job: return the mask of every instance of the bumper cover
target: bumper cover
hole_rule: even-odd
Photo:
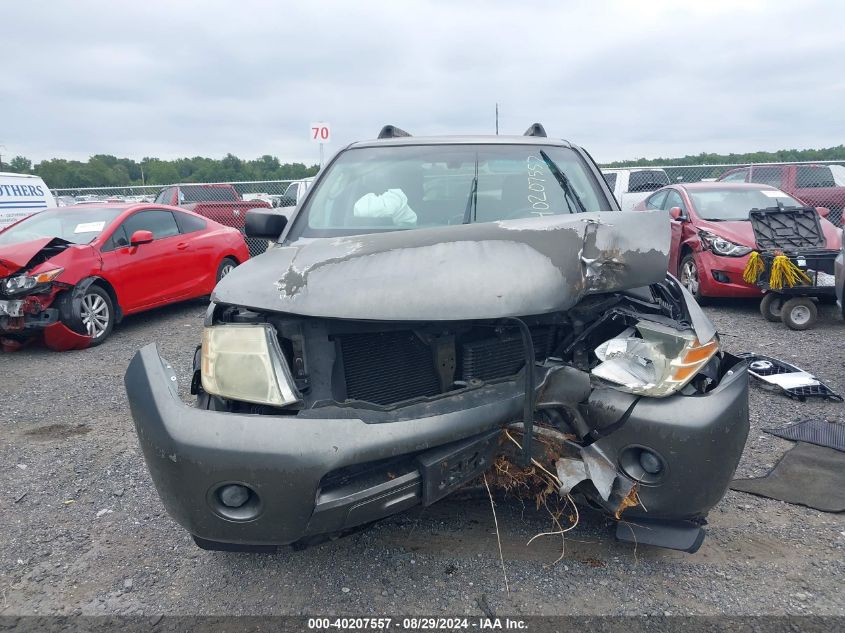
[[[316,408],[293,416],[248,415],[197,409],[180,402],[176,390],[176,377],[170,365],[160,358],[154,344],[135,354],[124,378],[139,441],[158,492],[169,514],[193,535],[210,541],[249,545],[286,545],[310,536],[351,528],[422,503],[430,486],[424,474],[437,464],[437,455],[448,454],[476,436],[480,445],[489,445],[489,432],[520,418],[523,401],[520,383],[501,383],[449,398],[451,410],[422,403],[415,417],[391,422],[367,423],[368,410],[344,408],[333,418]],[[674,396],[660,400],[642,399],[622,428],[599,441],[602,449],[615,460],[628,445],[653,446],[667,462],[666,478],[657,484],[639,489],[650,518],[701,518],[723,495],[737,464],[748,432],[747,381],[744,365],[737,365],[715,390],[701,397]],[[223,516],[213,501],[213,491],[227,483],[242,483],[255,490],[260,501],[255,514],[245,521]],[[377,472],[321,487],[326,475],[348,467],[410,455],[414,456],[386,474]]]

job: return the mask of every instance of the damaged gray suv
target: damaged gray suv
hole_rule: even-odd
[[[342,533],[414,506],[431,504],[484,475],[494,482],[508,472],[524,485],[528,474],[541,473],[559,499],[596,508],[619,520],[617,538],[692,552],[701,544],[706,515],[724,495],[741,455],[748,431],[748,387],[745,363],[721,350],[715,328],[685,289],[665,271],[672,241],[666,212],[622,213],[589,153],[565,141],[549,139],[538,123],[523,136],[415,138],[387,125],[376,140],[346,146],[321,172],[290,218],[262,208],[247,213],[246,234],[277,243],[226,276],[214,291],[194,364],[195,408],[179,400],[174,371],[151,344],[137,352],[124,377],[132,413],[149,471],[167,511],[206,549],[264,550]]]

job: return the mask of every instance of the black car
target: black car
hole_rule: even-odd
[[[388,125],[376,140],[348,145],[323,169],[290,218],[258,209],[247,214],[246,234],[278,243],[234,270],[215,289],[194,363],[195,408],[178,399],[174,371],[151,344],[132,359],[125,378],[132,414],[150,472],[168,512],[206,549],[266,549],[339,533],[420,504],[430,504],[506,462],[516,473],[547,472],[560,499],[582,502],[629,521],[616,537],[694,552],[703,540],[705,517],[724,495],[741,455],[749,428],[746,366],[722,350],[714,327],[686,290],[666,274],[671,232],[665,212],[621,213],[592,158],[581,147],[549,138],[537,123],[523,136],[416,138]]]

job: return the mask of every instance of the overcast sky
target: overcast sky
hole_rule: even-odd
[[[133,157],[223,156],[228,151],[246,159],[270,153],[283,159],[316,162],[319,148],[308,140],[309,123],[321,120],[331,123],[333,136],[327,155],[353,140],[373,137],[384,123],[393,123],[415,134],[494,132],[494,103],[499,102],[501,133],[521,133],[536,119],[552,134],[583,145],[599,160],[834,146],[845,143],[845,2],[735,0],[582,2],[425,0],[333,2],[162,1],[114,2],[16,0],[5,2],[0,27],[2,58],[0,149],[5,159],[20,154],[36,161],[53,157],[84,159],[97,152]]]

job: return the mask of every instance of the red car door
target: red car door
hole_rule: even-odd
[[[168,302],[174,294],[174,289],[183,283],[189,273],[178,266],[177,245],[181,236],[172,213],[167,210],[147,209],[138,211],[124,220],[116,230],[102,254],[104,275],[113,282],[122,310],[127,313],[149,308]],[[151,231],[154,238],[152,242],[136,246],[129,245],[132,235],[137,230]]]

